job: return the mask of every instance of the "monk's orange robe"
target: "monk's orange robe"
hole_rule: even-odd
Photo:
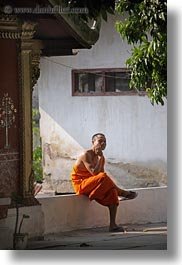
[[[98,174],[93,176],[86,168],[80,168],[76,165],[74,165],[71,173],[72,183],[76,194],[82,194],[88,196],[90,200],[95,200],[102,205],[106,206],[119,203],[118,198],[118,193],[115,187],[114,183],[108,175],[104,172],[102,172]]]

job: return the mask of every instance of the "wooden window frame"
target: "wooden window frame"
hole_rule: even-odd
[[[128,68],[99,68],[95,69],[73,69],[71,74],[72,76],[72,96],[130,96],[134,95],[145,96],[147,92],[143,91],[138,92],[132,88],[131,91],[123,91],[119,92],[111,91],[108,92],[104,90],[104,91],[94,92],[93,93],[89,92],[76,92],[75,89],[75,74],[78,73],[92,73],[103,72],[103,74],[106,72],[125,72],[129,73],[129,72]],[[105,77],[104,79],[104,88],[105,90]]]

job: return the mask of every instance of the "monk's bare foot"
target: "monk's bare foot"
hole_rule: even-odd
[[[129,192],[121,189],[118,189],[118,196],[125,197],[129,195]]]
[[[124,199],[122,198],[119,199],[122,200],[128,200],[136,198],[138,195],[139,194],[133,191],[127,191],[127,194],[121,195],[118,196],[121,197],[119,196],[124,197]]]
[[[114,226],[116,227],[111,227],[109,228],[109,232],[125,232],[124,228],[122,226],[118,227],[120,226]]]
[[[129,191],[129,194],[125,197],[128,199],[132,199],[136,198],[138,194],[137,193],[133,191]]]

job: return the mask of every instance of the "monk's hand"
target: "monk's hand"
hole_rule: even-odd
[[[103,153],[101,149],[99,149],[98,154],[99,159],[102,159],[103,155]]]

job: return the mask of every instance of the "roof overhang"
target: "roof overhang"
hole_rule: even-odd
[[[83,21],[77,14],[73,14],[58,12],[50,12],[56,10],[55,6],[56,7],[60,7],[59,11],[64,7],[66,7],[66,1],[46,0],[16,0],[12,1],[6,0],[2,0],[1,3],[2,10],[7,12],[8,11],[2,8],[9,6],[11,13],[6,15],[16,15],[18,19],[25,21],[31,21],[36,23],[36,31],[34,35],[33,39],[42,42],[42,55],[47,56],[74,55],[74,49],[78,49],[91,48],[95,44],[99,37],[100,25],[100,21],[95,22],[95,27],[90,26]],[[18,13],[16,8],[20,8]],[[28,10],[33,11],[31,12],[27,12]]]

